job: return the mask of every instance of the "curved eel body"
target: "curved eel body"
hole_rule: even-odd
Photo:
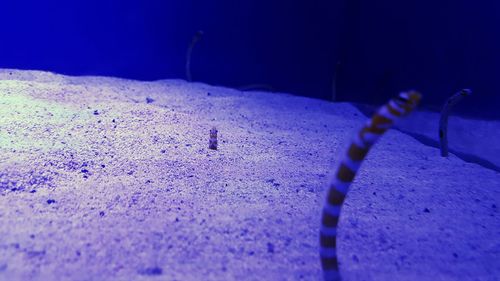
[[[471,95],[471,90],[467,89],[463,89],[457,93],[449,98],[443,107],[441,113],[439,125],[439,129],[440,149],[442,157],[448,157],[448,140],[447,135],[448,117],[450,113],[452,108],[461,100],[466,96]]]
[[[325,204],[323,208],[320,232],[320,254],[322,267],[324,276],[324,280],[333,281],[341,280],[338,264],[336,246],[337,229],[341,208],[349,188],[362,162],[372,146],[394,123],[398,119],[409,114],[417,105],[421,98],[420,92],[412,91],[400,93],[398,97],[392,99],[378,110],[359,132],[355,137],[348,149],[347,154],[341,162],[334,179],[330,185]]]

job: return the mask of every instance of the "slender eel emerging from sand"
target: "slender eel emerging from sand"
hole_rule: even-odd
[[[417,105],[421,98],[420,92],[412,91],[400,93],[398,97],[390,100],[389,103],[381,107],[358,133],[348,148],[347,154],[340,164],[334,179],[330,185],[325,204],[323,208],[320,235],[320,254],[324,277],[324,280],[341,280],[338,266],[336,246],[337,227],[339,219],[341,208],[349,188],[363,160],[372,146],[393,124],[397,119],[410,113]]]
[[[462,90],[450,97],[442,108],[439,125],[439,130],[440,148],[442,157],[448,157],[448,144],[447,133],[448,117],[451,110],[456,104],[466,96],[470,95],[472,92],[468,89],[462,89]]]
[[[193,81],[192,80],[191,69],[191,58],[193,49],[197,42],[200,41],[203,35],[203,31],[199,30],[201,31],[197,31],[195,35],[194,35],[190,44],[187,51],[186,62],[186,77],[189,82]]]

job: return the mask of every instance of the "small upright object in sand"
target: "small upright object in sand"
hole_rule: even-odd
[[[209,148],[209,149],[216,150],[217,150],[218,141],[217,140],[217,134],[218,132],[216,128],[214,126],[210,131]]]
[[[441,153],[441,157],[448,157],[448,144],[447,133],[448,117],[452,107],[456,104],[462,99],[466,96],[471,95],[472,91],[468,89],[462,89],[462,90],[450,97],[445,104],[442,109],[441,114],[439,126],[439,134]]]

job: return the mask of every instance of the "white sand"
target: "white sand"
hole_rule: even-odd
[[[68,77],[41,72],[1,70],[0,79],[0,280],[319,280],[321,276],[318,253],[319,219],[326,186],[352,135],[366,119],[351,104],[336,104],[283,94],[251,93],[176,80],[145,82],[93,77]],[[500,174],[478,165],[466,163],[452,155],[448,159],[440,157],[437,149],[425,146],[408,136],[391,130],[369,155],[349,193],[341,219],[338,240],[341,271],[346,280],[498,280],[500,273]],[[209,131],[213,125],[219,130],[219,151],[208,150]]]

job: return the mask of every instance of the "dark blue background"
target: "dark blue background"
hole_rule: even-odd
[[[331,98],[333,78],[337,62],[337,99],[379,104],[403,88],[416,88],[425,93],[426,106],[438,109],[448,96],[463,87],[471,87],[475,93],[456,109],[470,115],[500,118],[499,80],[500,76],[500,4],[492,0],[420,1],[320,0],[316,1],[272,0],[258,1],[216,0],[212,1],[190,0],[101,0],[47,1],[2,0],[0,7],[0,68],[39,69],[74,75],[106,75],[145,80],[168,78],[185,78],[185,66],[186,50],[196,30],[203,30],[206,34],[193,51],[192,71],[194,80],[215,84],[237,87],[252,84],[268,84],[277,90],[324,99]]]

